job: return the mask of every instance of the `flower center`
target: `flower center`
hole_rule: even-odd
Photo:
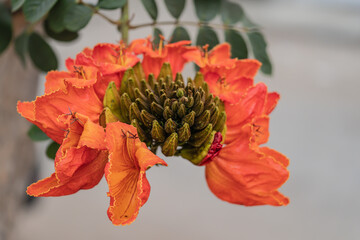
[[[140,64],[136,65],[133,69],[129,69],[124,75],[119,92],[110,82],[104,100],[104,107],[109,109],[120,121],[131,124],[137,128],[139,138],[154,152],[160,146],[164,155],[171,156],[181,154],[183,149],[192,150],[202,149],[212,143],[211,139],[213,139],[216,132],[221,132],[224,128],[226,116],[222,103],[218,97],[214,97],[209,91],[209,87],[203,80],[203,75],[199,72],[194,79],[188,79],[186,85],[181,74],[177,74],[173,81],[170,65],[166,62],[163,66],[157,79],[150,73],[146,82]]]

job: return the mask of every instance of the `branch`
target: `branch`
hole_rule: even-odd
[[[98,15],[110,23],[116,25],[116,26],[120,26],[121,25],[121,21],[120,20],[118,21],[112,19],[108,17],[99,11],[99,9],[90,4],[84,3],[84,2],[80,0],[79,3],[79,4],[89,7],[93,12],[93,13]]]
[[[157,22],[147,23],[136,25],[130,25],[129,23],[129,29],[135,29],[145,27],[157,26],[166,25],[184,25],[201,27],[204,26],[208,26],[214,28],[227,30],[229,29],[233,30],[237,30],[241,32],[252,32],[261,30],[258,28],[236,27],[238,26],[219,24],[203,22],[181,21],[164,21],[162,22]]]

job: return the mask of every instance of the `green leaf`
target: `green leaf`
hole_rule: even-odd
[[[45,21],[44,24],[44,28],[47,35],[52,38],[58,41],[61,41],[66,42],[71,41],[77,38],[78,38],[78,33],[69,31],[68,30],[64,30],[61,32],[56,32],[52,31],[52,30],[49,26],[49,25],[48,21]]]
[[[100,8],[105,9],[114,9],[121,8],[126,4],[127,0],[99,0],[98,4],[96,5]]]
[[[39,128],[35,125],[32,125],[28,131],[27,133],[29,137],[30,137],[32,141],[44,141],[49,139],[49,137]]]
[[[28,46],[29,54],[35,66],[41,70],[45,72],[52,70],[57,69],[58,65],[57,59],[55,54],[53,50],[41,36],[35,32],[33,32],[30,36]]]
[[[153,20],[156,21],[158,13],[157,6],[155,0],[141,0],[142,3],[148,13]]]
[[[179,26],[175,28],[172,34],[171,41],[171,43],[176,42],[183,40],[190,40],[190,37],[186,29],[180,26]]]
[[[65,14],[67,10],[67,9],[75,6],[75,0],[61,0],[56,3],[56,4],[51,10],[47,18],[49,28],[55,33],[59,33],[65,30],[65,22],[64,24]]]
[[[194,0],[195,8],[197,17],[202,21],[207,22],[208,22],[216,17],[216,16],[219,12],[221,7],[221,1],[219,0]]]
[[[203,45],[209,44],[209,48],[208,49],[210,50],[219,43],[219,40],[216,33],[211,27],[205,26],[204,27],[200,27],[197,37],[196,41],[196,45],[201,46],[205,46]]]
[[[172,16],[176,19],[178,19],[179,18],[181,14],[184,9],[185,5],[185,0],[165,0],[165,4],[168,10]]]
[[[268,55],[266,49],[267,45],[265,40],[263,36],[260,32],[249,32],[247,34],[249,38],[252,48],[255,58],[261,62],[262,63],[261,70],[262,72],[266,74],[271,75],[272,71],[272,66]]]
[[[247,28],[258,28],[259,26],[253,22],[245,15],[244,14],[242,21],[243,26]]]
[[[32,23],[33,23],[39,20],[54,6],[57,1],[58,0],[26,0],[23,6],[23,10],[26,20]]]
[[[26,66],[26,54],[28,51],[28,47],[29,35],[25,30],[22,34],[17,37],[16,38],[14,43],[15,45],[15,51],[17,55],[18,55],[21,60],[23,65]]]
[[[225,41],[229,43],[231,46],[231,54],[233,58],[244,59],[248,57],[248,52],[245,40],[243,38],[240,33],[234,30],[230,29],[226,30],[225,31]]]
[[[160,42],[160,35],[163,35],[162,31],[160,29],[156,28],[153,29],[153,34],[154,38],[153,43],[157,48]]]
[[[221,10],[221,16],[223,23],[233,25],[235,24],[239,21],[244,17],[244,12],[242,8],[238,4],[227,1],[222,1]]]
[[[12,21],[10,12],[8,8],[2,3],[0,3],[0,49],[0,54],[6,49],[10,42],[12,38]]]
[[[47,157],[49,157],[51,159],[55,159],[56,154],[60,146],[61,145],[53,141],[48,145],[46,152]]]
[[[75,32],[76,32],[83,28],[87,25],[91,18],[93,13],[92,9],[86,6],[82,5],[76,5],[69,8],[67,8],[64,19],[65,28],[70,31]]]
[[[24,4],[25,0],[11,0],[12,12],[15,12],[16,11]]]

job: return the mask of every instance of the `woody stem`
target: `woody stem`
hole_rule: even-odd
[[[128,39],[129,23],[129,13],[128,2],[126,2],[126,3],[121,9],[121,33],[123,42],[126,44],[128,43]]]
[[[160,22],[157,22],[147,23],[136,25],[130,25],[129,23],[129,29],[135,29],[145,27],[157,26],[164,25],[181,25],[194,26],[201,27],[206,26],[214,28],[223,29],[228,30],[228,29],[241,31],[244,32],[248,32],[259,31],[259,28],[255,28],[239,27],[231,25],[222,24],[218,24],[205,22],[201,22],[183,21],[164,21]]]

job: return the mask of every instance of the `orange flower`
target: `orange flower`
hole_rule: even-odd
[[[163,37],[162,37],[158,48],[154,50],[153,45],[149,38],[145,39],[141,39],[135,40],[129,46],[130,50],[137,54],[143,54],[142,66],[147,77],[152,72],[156,78],[159,75],[162,64],[166,62],[170,63],[172,69],[173,75],[175,79],[176,73],[181,72],[185,64],[188,60],[184,56],[190,49],[186,46],[190,44],[190,41],[181,41],[174,43],[164,45],[162,47]]]
[[[68,126],[64,140],[56,155],[55,162],[55,172],[51,176],[29,186],[26,192],[32,196],[60,196],[72,194],[81,189],[89,189],[98,184],[104,173],[105,164],[107,163],[107,152],[105,142],[105,133],[103,128],[99,125],[94,123],[88,117],[77,113],[73,115],[64,114],[58,119]]]
[[[208,53],[205,46],[205,53],[197,48],[187,46],[191,41],[182,41],[162,46],[162,39],[157,49],[153,49],[153,44],[149,38],[135,40],[127,48],[121,44],[98,44],[92,49],[87,47],[73,59],[66,59],[67,71],[50,71],[46,77],[45,93],[31,102],[18,102],[18,112],[28,120],[36,125],[52,139],[61,145],[56,155],[54,173],[49,177],[39,181],[28,187],[27,194],[34,196],[60,196],[74,193],[81,189],[89,189],[98,184],[104,174],[109,187],[110,204],[107,215],[114,225],[124,225],[132,223],[136,218],[140,209],[146,202],[150,193],[150,186],[145,171],[154,165],[167,165],[164,161],[152,153],[144,142],[152,146],[153,151],[159,144],[170,155],[186,150],[190,160],[194,152],[198,165],[205,165],[207,182],[212,192],[221,199],[233,203],[249,206],[266,204],[278,206],[288,204],[288,198],[279,193],[278,189],[287,179],[289,175],[287,170],[288,160],[285,156],[272,149],[259,146],[267,142],[269,135],[269,115],[276,105],[279,98],[278,93],[268,93],[265,83],[254,84],[253,79],[261,64],[255,60],[239,60],[230,58],[230,44],[221,44]],[[174,77],[190,59],[199,65],[209,88],[201,82],[201,75],[186,86],[181,75],[177,76],[176,84],[166,81],[159,85],[161,81],[150,77],[148,83],[141,80],[151,73],[156,76],[170,74],[169,65],[165,64],[162,71],[163,63],[169,63]],[[213,99],[208,90],[221,99]],[[139,63],[138,54],[143,54],[143,60]],[[124,71],[131,67],[135,67],[126,73],[123,81]],[[125,123],[132,123],[136,128]]]
[[[188,50],[183,56],[189,61],[194,61],[200,68],[211,67],[211,68],[218,67],[226,66],[227,67],[232,67],[237,59],[231,59],[230,46],[228,43],[223,43],[216,46],[209,52],[208,51],[208,45],[205,45],[202,50],[197,47],[188,47],[189,52]]]
[[[278,206],[289,204],[289,199],[281,194],[277,189],[288,179],[289,174],[286,168],[288,164],[288,159],[283,155],[271,149],[265,147],[259,148],[253,138],[253,128],[249,123],[242,128],[242,135],[238,135],[237,139],[222,148],[218,156],[213,159],[213,161],[206,165],[206,180],[211,191],[218,197],[223,200],[228,202],[247,206],[264,205],[264,204]]]
[[[148,198],[150,193],[150,186],[146,177],[146,170],[156,164],[167,165],[164,161],[155,155],[147,148],[145,144],[138,139],[137,135],[137,130],[133,126],[119,122],[108,124],[106,128],[107,133],[106,140],[109,151],[109,161],[106,166],[105,174],[109,187],[110,206],[108,210],[108,215],[113,224],[118,225],[124,225],[132,223],[135,219],[139,211],[140,207],[144,205]]]
[[[72,85],[72,83],[68,82],[66,78],[62,82],[55,78],[47,78],[48,82],[54,79],[55,83],[48,83],[48,91],[45,95],[36,98],[36,100],[31,102],[18,102],[17,109],[19,113],[29,121],[36,125],[52,139],[58,143],[62,143],[65,135],[64,130],[68,128],[65,123],[59,121],[58,117],[69,112],[69,111],[76,112],[88,117],[93,123],[98,123],[99,116],[103,109],[102,103],[97,96],[93,88],[94,81],[87,81],[88,85],[84,86],[81,82],[79,85]],[[51,92],[49,89],[59,89]]]
[[[66,65],[69,71],[73,71],[73,67],[77,65],[86,66],[91,66],[97,68],[100,74],[97,79],[99,80],[95,84],[94,88],[100,99],[102,100],[104,96],[107,87],[110,82],[115,82],[116,86],[119,87],[124,73],[127,69],[134,66],[140,59],[127,49],[121,41],[120,44],[110,44],[106,43],[98,44],[93,48],[95,49],[86,48],[80,53],[76,56],[75,60],[70,58],[66,60]]]
[[[289,203],[289,199],[276,190],[288,179],[289,174],[286,168],[290,161],[283,155],[272,149],[265,147],[259,147],[259,145],[267,142],[269,135],[268,129],[269,125],[269,119],[268,115],[274,108],[279,97],[278,93],[267,93],[266,86],[261,83],[250,88],[240,99],[236,104],[225,103],[225,110],[228,117],[226,123],[227,130],[225,140],[226,145],[223,148],[219,147],[219,143],[218,139],[214,139],[213,146],[217,146],[215,154],[213,153],[211,159],[203,159],[203,165],[206,165],[206,177],[209,187],[214,194],[221,199],[233,203],[249,206],[266,204],[275,206],[286,205]]]

